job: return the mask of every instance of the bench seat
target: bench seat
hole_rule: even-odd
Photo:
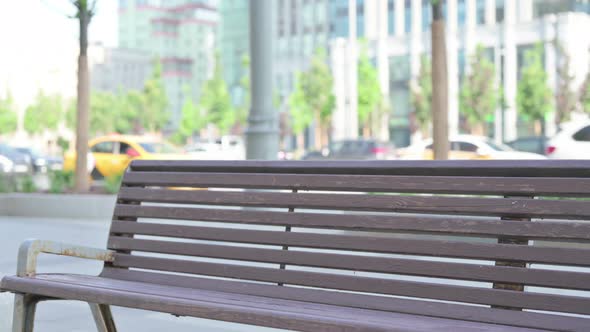
[[[189,316],[280,328],[296,328],[303,331],[382,331],[469,330],[485,332],[502,331],[524,332],[539,330],[458,320],[338,306],[218,291],[206,289],[190,288],[83,275],[67,274],[39,274],[33,277],[5,277],[1,287],[15,292],[30,293],[61,299],[87,301],[98,301],[105,304],[171,313],[182,316]],[[283,288],[279,286],[266,286],[272,288]]]

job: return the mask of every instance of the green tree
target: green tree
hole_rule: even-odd
[[[166,110],[168,105],[168,101],[162,78],[162,68],[160,60],[156,59],[154,63],[154,68],[151,77],[146,81],[142,92],[143,96],[141,106],[141,110],[138,115],[139,124],[146,130],[150,132],[158,131],[164,128],[169,123],[170,115]]]
[[[7,90],[5,98],[0,98],[0,134],[5,134],[15,132],[17,128],[17,115],[11,93]]]
[[[295,79],[295,85],[294,90],[290,96],[288,102],[290,107],[291,125],[292,132],[297,136],[297,144],[298,148],[303,148],[304,142],[304,138],[303,134],[306,128],[310,126],[313,122],[314,116],[314,112],[306,99],[303,82],[302,73],[297,73]]]
[[[293,127],[295,131],[299,128],[309,126],[310,116],[315,124],[315,148],[319,149],[328,143],[328,137],[332,112],[334,108],[335,100],[333,93],[333,78],[327,63],[325,50],[317,49],[313,56],[308,70],[302,72],[297,75],[296,80],[295,90],[289,99],[289,102],[293,119]]]
[[[432,80],[431,63],[429,59],[426,55],[422,55],[421,60],[421,64],[419,74],[416,80],[411,83],[411,95],[410,97],[416,123],[421,131],[424,133],[428,133],[432,117]]]
[[[466,119],[471,131],[482,136],[486,118],[494,114],[499,100],[499,93],[494,81],[495,73],[495,69],[494,65],[485,55],[485,50],[480,44],[470,59],[470,72],[464,78],[460,93],[460,111]]]
[[[358,92],[357,105],[358,121],[359,125],[362,129],[364,138],[376,134],[372,132],[372,124],[377,116],[377,113],[382,97],[377,74],[377,71],[375,67],[371,62],[368,55],[366,44],[363,44],[359,57],[357,69],[358,73],[357,88]]]
[[[24,127],[27,132],[33,134],[41,133],[44,129],[51,130],[56,130],[61,122],[62,123],[65,118],[65,102],[60,95],[46,95],[41,91],[39,91],[33,104],[27,107],[25,111],[24,123]]]
[[[559,62],[557,69],[557,91],[555,97],[556,114],[555,119],[555,123],[558,125],[563,122],[569,120],[571,114],[576,108],[578,100],[578,97],[574,91],[573,86],[575,76],[571,74],[571,58],[563,46],[559,41],[555,41]]]
[[[535,122],[540,121],[542,130],[541,134],[544,134],[544,118],[552,109],[551,103],[552,99],[552,93],[547,83],[547,74],[544,69],[542,61],[542,47],[539,45],[525,53],[525,61],[526,65],[522,68],[521,77],[518,84],[517,93],[517,109],[520,114],[529,119]]]
[[[247,119],[250,107],[251,102],[251,98],[250,93],[251,93],[250,70],[250,59],[248,55],[245,55],[242,59],[242,69],[243,75],[240,81],[240,87],[242,92],[242,96],[240,104],[236,111],[235,124],[240,128],[245,127],[247,123]]]
[[[579,89],[579,101],[581,105],[582,110],[586,113],[590,113],[590,70],[589,70],[584,80],[584,81]]]
[[[174,141],[180,144],[186,143],[186,140],[207,125],[208,121],[206,114],[198,107],[194,103],[191,97],[187,94],[182,109],[182,115],[180,123],[178,128],[173,138]],[[186,88],[187,92],[190,90]]]
[[[214,124],[219,130],[223,134],[227,133],[236,122],[236,113],[232,105],[230,95],[225,81],[223,77],[223,73],[220,60],[218,55],[215,56],[215,64],[213,76],[207,81],[205,83],[201,92],[199,107],[205,111],[208,116],[209,121]]]
[[[95,92],[97,91],[91,93],[90,104],[90,126],[89,130],[92,135],[103,135],[109,133],[115,132],[115,122],[114,113],[117,102],[116,97],[113,93],[107,92]]]

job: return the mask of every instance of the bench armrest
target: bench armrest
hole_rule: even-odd
[[[41,253],[43,253],[98,260],[106,262],[112,262],[114,259],[114,251],[61,243],[57,242],[33,239],[27,239],[19,247],[17,267],[17,276],[31,276],[36,274],[37,256]]]

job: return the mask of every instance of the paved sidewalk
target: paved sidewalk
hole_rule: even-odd
[[[39,238],[97,247],[105,247],[110,220],[86,220],[8,217],[0,216],[0,278],[5,275],[14,274],[18,246],[25,238]],[[120,332],[135,331],[156,332],[170,330],[177,332],[200,331],[222,332],[257,331],[265,332],[280,331],[275,329],[270,329],[185,317],[178,318],[171,315],[116,307],[112,310]],[[36,330],[45,332],[80,331],[95,331],[94,323],[87,305],[81,302],[65,301],[41,303],[38,308],[36,323]],[[38,272],[71,272],[89,274],[97,274],[101,268],[100,262],[95,262],[55,256],[40,256]],[[12,318],[12,294],[2,293],[0,297],[0,332],[9,332]]]

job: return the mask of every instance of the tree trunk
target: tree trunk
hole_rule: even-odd
[[[80,193],[89,191],[89,176],[87,168],[88,139],[89,123],[89,80],[87,50],[87,38],[89,18],[87,5],[80,5],[79,12],[80,38],[79,36],[80,45],[78,65],[77,105],[76,142],[75,191]]]
[[[314,124],[314,146],[316,150],[320,150],[323,148],[322,143],[322,126],[318,116]]]
[[[433,20],[431,28],[432,70],[432,90],[433,134],[434,159],[441,160],[448,159],[449,146],[448,135],[448,119],[447,98],[448,100],[447,90],[448,82],[446,54],[445,27],[442,12],[442,1],[438,0],[432,3],[433,15]]]
[[[305,150],[305,143],[304,132],[301,132],[296,135],[297,146],[296,148],[298,156],[302,156]]]

